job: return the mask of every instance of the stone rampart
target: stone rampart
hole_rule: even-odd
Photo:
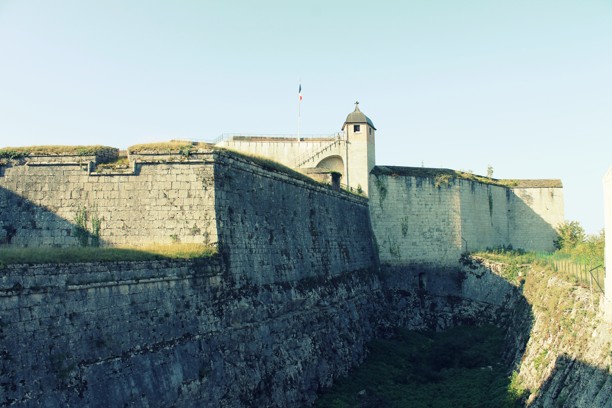
[[[4,165],[0,179],[0,243],[13,246],[48,247],[63,247],[80,245],[75,232],[78,215],[83,213],[87,218],[87,229],[94,233],[92,222],[99,221],[99,238],[102,245],[140,245],[154,243],[190,242],[195,243],[216,243],[216,221],[215,223],[212,152],[193,156],[183,161],[136,157],[129,169],[112,171],[104,170],[96,171],[94,162],[83,158],[66,161],[66,157],[58,156],[27,158]]]
[[[542,180],[538,182],[527,182],[515,181],[512,188],[496,183],[458,177],[452,170],[378,166],[373,170],[370,182],[370,209],[373,227],[379,249],[380,262],[389,265],[453,266],[457,264],[462,253],[503,246],[539,251],[552,250],[556,226],[563,221],[563,198],[561,185],[558,180]]]
[[[3,266],[0,276],[0,405],[57,407],[74,406],[158,406],[281,407],[309,405],[318,391],[365,358],[365,343],[377,335],[384,307],[366,200],[275,169],[262,162],[219,150],[200,157],[171,163],[172,157],[139,157],[134,175],[99,176],[73,165],[40,167],[50,172],[40,180],[29,181],[30,166],[8,167],[3,193],[13,204],[30,205],[31,219],[38,221],[43,210],[57,218],[54,212],[42,207],[48,194],[23,199],[13,191],[30,192],[20,184],[47,185],[59,177],[59,184],[70,188],[53,187],[53,197],[82,204],[82,194],[72,198],[73,186],[77,192],[107,192],[92,186],[112,184],[108,191],[127,191],[140,195],[181,190],[182,183],[196,199],[182,207],[176,203],[193,197],[170,196],[161,200],[168,210],[210,214],[214,223],[195,226],[217,233],[219,254],[210,260],[188,261],[115,262],[95,264]],[[104,202],[120,202],[113,198],[86,193],[87,198],[96,197],[100,217],[115,215]],[[206,174],[190,182],[169,177],[175,174]],[[36,234],[38,230],[25,226],[20,234]],[[66,211],[63,222],[71,229],[70,213]],[[173,229],[164,229],[154,237],[163,238]],[[108,244],[113,234],[100,235]],[[145,200],[138,202],[145,212]],[[134,187],[147,186],[142,192]]]
[[[127,169],[96,172],[93,164],[52,163],[31,165],[26,162],[4,167],[0,191],[3,222],[5,241],[17,246],[29,241],[42,246],[78,245],[73,234],[75,210],[85,208],[103,221],[100,236],[104,245],[114,244],[122,229],[135,243],[181,241],[217,243],[219,254],[209,260],[2,266],[0,284],[0,404],[18,406],[158,406],[281,407],[310,405],[318,391],[364,359],[366,342],[394,327],[443,329],[458,323],[494,322],[503,327],[514,323],[513,309],[525,308],[519,289],[474,264],[458,265],[460,253],[483,246],[514,245],[512,212],[529,199],[513,196],[512,189],[469,180],[409,175],[398,172],[374,172],[369,200],[323,186],[268,162],[213,149],[187,155],[139,154]],[[65,232],[48,240],[41,231],[51,230],[61,224]],[[531,203],[542,203],[559,196],[531,194]],[[385,268],[379,276],[375,236]],[[554,214],[541,213],[539,217],[549,225]],[[120,225],[115,215],[123,213],[128,222]]]
[[[4,165],[0,180],[0,244],[19,247],[67,247],[81,244],[74,228],[80,225],[77,217],[84,215],[87,219],[86,226],[90,233],[96,233],[102,245],[128,245],[165,244],[174,242],[216,244],[222,239],[226,242],[225,248],[232,248],[233,262],[238,265],[240,256],[255,259],[262,265],[293,258],[293,268],[307,271],[327,265],[334,270],[343,270],[342,265],[353,264],[357,270],[373,263],[372,249],[356,243],[363,237],[371,237],[366,199],[338,191],[287,171],[279,171],[266,163],[225,151],[209,150],[185,156],[178,154],[132,154],[127,169],[97,169],[92,157],[70,158],[52,155],[44,160],[27,158]],[[320,249],[329,262],[310,266],[311,253]],[[315,238],[335,234],[338,238],[329,244]],[[299,235],[290,232],[290,226],[303,226]],[[291,254],[280,254],[280,248],[293,248]],[[244,252],[245,241],[249,243],[251,253]],[[93,232],[95,221],[100,229]],[[347,219],[361,219],[358,224]],[[247,232],[252,224],[255,228]]]
[[[238,277],[256,279],[260,284],[290,278],[294,280],[314,276],[331,276],[348,271],[368,269],[377,264],[372,238],[367,199],[340,191],[336,191],[326,186],[279,172],[271,172],[240,156],[220,152],[215,155],[215,196],[220,248],[227,256],[233,273]],[[249,274],[255,267],[260,272],[255,276]]]

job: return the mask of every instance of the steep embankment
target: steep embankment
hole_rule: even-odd
[[[598,306],[599,296],[544,266],[532,263],[528,259],[514,256],[492,257],[462,258],[463,267],[455,270],[426,271],[422,269],[411,278],[407,273],[387,276],[386,285],[390,321],[401,327],[414,330],[447,330],[458,325],[494,324],[505,331],[505,349],[497,362],[484,364],[493,366],[496,387],[482,385],[471,392],[473,397],[466,405],[465,399],[466,387],[442,405],[441,378],[448,382],[447,388],[457,388],[462,382],[450,377],[448,367],[433,367],[434,357],[421,360],[416,358],[431,346],[431,339],[418,332],[404,332],[381,350],[376,341],[370,345],[371,356],[353,377],[341,381],[318,402],[319,406],[379,406],[376,401],[387,401],[383,406],[416,406],[417,402],[426,406],[513,406],[517,400],[531,407],[612,407],[612,329],[610,324],[603,321]],[[458,355],[456,345],[436,348],[436,355]],[[384,371],[397,370],[391,377],[373,374],[382,363]],[[498,393],[505,385],[507,394],[505,398]],[[469,337],[464,328],[463,339],[456,338],[460,343]],[[476,394],[489,402],[479,404]],[[416,387],[419,396],[415,401],[415,391],[409,387]],[[474,327],[473,335],[482,329]],[[428,373],[428,379],[421,375],[424,371]],[[401,361],[408,354],[407,363]]]
[[[535,264],[503,264],[482,260],[491,270],[522,287],[522,294],[530,306],[532,317],[523,316],[526,324],[531,319],[531,328],[524,354],[517,350],[515,362],[519,385],[526,389],[527,405],[537,407],[612,407],[612,325],[603,321],[599,306],[600,297],[597,292],[581,287],[546,267]],[[511,329],[510,336],[516,332]],[[521,327],[518,323],[514,329]]]

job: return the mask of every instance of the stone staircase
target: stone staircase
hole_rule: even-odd
[[[335,148],[335,147],[340,145],[343,140],[339,138],[337,138],[330,143],[322,147],[319,147],[310,151],[305,154],[298,157],[293,166],[295,168],[301,168],[310,163],[312,163],[319,159],[320,157]]]

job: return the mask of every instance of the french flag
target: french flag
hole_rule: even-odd
[[[302,96],[302,92],[301,83],[299,86],[299,92],[298,90],[299,97],[299,101],[302,101],[303,97]]]

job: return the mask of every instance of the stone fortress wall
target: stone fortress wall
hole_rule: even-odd
[[[561,184],[498,186],[484,181],[460,179],[434,169],[428,176],[409,168],[375,167],[369,185],[369,199],[319,184],[302,175],[258,159],[201,145],[187,152],[130,154],[126,168],[104,168],[96,156],[32,156],[3,162],[0,166],[0,240],[4,246],[66,247],[80,245],[74,229],[79,213],[100,221],[99,244],[112,245],[187,242],[215,245],[219,253],[211,260],[131,262],[39,266],[19,265],[4,266],[0,280],[0,404],[20,406],[139,405],[162,406],[309,406],[318,391],[365,358],[365,342],[397,326],[413,328],[444,328],[461,321],[510,319],[508,302],[521,302],[516,289],[498,277],[460,268],[461,252],[504,244],[531,250],[551,248],[555,223],[563,216]],[[373,162],[373,133],[365,126],[360,130],[364,145],[352,146],[368,156],[360,164],[363,171]],[[323,159],[333,163],[335,153]]]
[[[74,217],[80,207],[101,218],[101,245],[120,244],[120,230],[135,244],[178,241],[217,244],[220,254],[210,260],[129,262],[61,265],[11,265],[0,269],[0,404],[11,406],[106,406],[110,405],[157,406],[309,406],[319,391],[364,359],[366,342],[397,327],[441,329],[463,322],[493,322],[503,327],[529,320],[529,310],[517,289],[492,273],[457,264],[462,251],[506,244],[529,249],[552,244],[552,235],[545,234],[562,214],[562,190],[557,181],[520,182],[509,189],[483,180],[449,177],[455,173],[433,169],[375,167],[368,199],[330,188],[262,161],[230,152],[204,148],[188,154],[139,154],[125,170],[104,169],[88,157],[24,158],[0,168],[2,221],[12,246],[21,246],[24,239],[45,246],[75,246]],[[162,197],[158,211],[189,221],[179,224],[141,221],[153,216],[151,197]],[[36,241],[35,237],[60,225],[65,233]],[[69,210],[57,215],[49,197],[58,197]],[[118,227],[119,214],[129,219]],[[191,211],[207,215],[187,218]],[[167,194],[172,188],[186,192]]]
[[[60,265],[9,265],[0,270],[0,405],[57,407],[126,405],[141,406],[298,406],[311,403],[318,389],[324,387],[365,358],[365,343],[376,335],[383,306],[366,199],[339,191],[235,153],[202,150],[189,155],[140,155],[125,175],[96,175],[91,165],[81,167],[73,164],[30,166],[27,159],[5,167],[1,189],[3,225],[16,225],[10,245],[17,246],[46,230],[62,225],[67,234],[36,242],[45,245],[78,245],[68,231],[73,225],[73,211],[79,204],[94,208],[103,220],[100,236],[103,245],[124,243],[115,239],[115,229],[122,230],[131,242],[167,242],[174,233],[180,241],[216,242],[220,253],[210,260],[131,262]],[[150,197],[161,197],[166,218],[182,218],[189,212],[203,214],[178,224],[140,221],[154,213],[148,208]],[[52,197],[68,208],[53,219]],[[54,171],[63,187],[44,188],[51,183]],[[133,215],[133,220],[116,219],[116,214]],[[165,196],[175,184],[181,193]],[[28,222],[15,223],[22,215]]]
[[[170,243],[174,241],[201,243],[213,243],[217,242],[216,221],[214,207],[213,168],[211,152],[202,152],[191,156],[188,160],[178,154],[169,158],[159,155],[132,155],[132,166],[128,169],[95,171],[96,158],[87,156],[75,157],[51,156],[28,157],[6,164],[0,173],[0,242],[10,246],[51,247],[77,246],[79,242],[74,230],[76,219],[80,212],[85,212],[90,228],[92,220],[100,220],[99,237],[103,245],[141,245],[151,243]]]
[[[424,265],[432,267],[456,265],[462,253],[500,247],[510,247],[536,251],[554,251],[553,242],[556,236],[555,227],[564,221],[562,184],[559,180],[523,180],[507,181],[470,177],[450,170],[402,167],[379,166],[374,168],[370,182],[370,209],[374,234],[378,243],[380,263],[390,265]],[[506,187],[500,183],[511,185]]]

